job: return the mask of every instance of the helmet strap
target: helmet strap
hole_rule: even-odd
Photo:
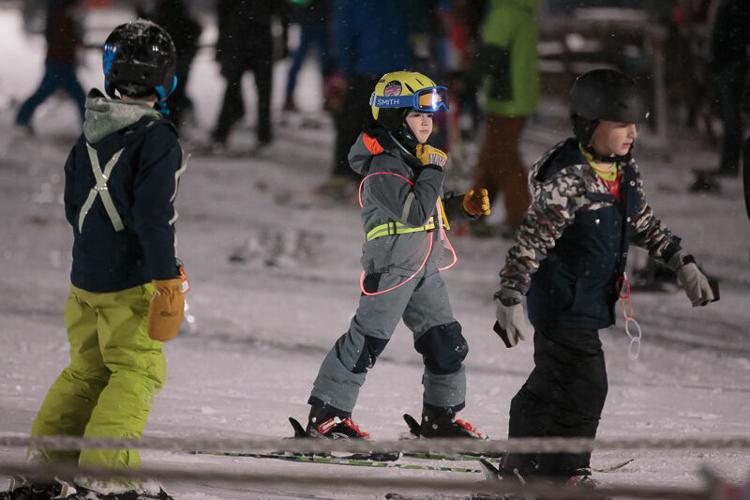
[[[416,159],[416,155],[415,152],[410,151],[391,131],[387,131],[387,133],[391,140],[406,154],[415,159]]]
[[[168,91],[161,85],[155,86],[155,90],[157,93],[160,102],[166,101],[167,98],[173,93],[177,86],[177,76],[173,74],[172,82],[169,90]]]
[[[406,121],[405,118],[409,111],[406,111],[400,127],[393,135],[398,138],[398,141],[402,147],[409,151],[411,155],[416,155],[416,147],[418,143],[415,135]]]

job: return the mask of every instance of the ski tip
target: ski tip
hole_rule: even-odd
[[[629,465],[634,462],[635,458],[632,458],[616,464],[600,468],[596,468],[592,467],[591,471],[599,473],[604,473],[615,472],[625,468]]]
[[[294,431],[294,438],[308,438],[307,434],[303,426],[298,420],[293,417],[289,417],[288,419]]]
[[[403,418],[409,428],[409,431],[414,435],[421,438],[421,425],[414,417],[407,413],[403,413]]]
[[[486,481],[494,482],[501,481],[502,478],[499,469],[493,465],[485,458],[480,458],[479,462]]]

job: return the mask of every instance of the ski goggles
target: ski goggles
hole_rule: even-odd
[[[370,105],[380,108],[410,108],[415,111],[427,113],[433,113],[441,109],[449,110],[447,99],[447,87],[440,86],[421,89],[412,95],[400,96],[378,96],[373,93],[370,100]]]

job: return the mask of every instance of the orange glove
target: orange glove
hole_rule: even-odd
[[[487,216],[491,214],[490,199],[489,201],[488,190],[484,188],[480,188],[479,190],[471,189],[464,195],[463,202],[463,207],[467,214],[474,216],[480,216],[482,215]]]
[[[416,148],[416,156],[423,165],[433,165],[444,168],[448,160],[447,154],[441,150],[427,144],[419,144]]]
[[[148,316],[148,336],[154,340],[161,341],[167,341],[176,337],[184,314],[184,305],[185,301],[182,289],[182,278],[152,281],[155,291],[151,298]]]

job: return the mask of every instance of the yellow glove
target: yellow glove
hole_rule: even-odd
[[[448,160],[447,154],[441,150],[427,144],[419,144],[416,148],[416,156],[423,165],[435,165],[441,168],[444,168]]]
[[[482,215],[487,216],[491,214],[490,199],[489,201],[488,190],[484,188],[480,188],[479,190],[471,189],[464,195],[463,202],[463,207],[467,214],[474,216],[480,216]]]
[[[151,298],[148,316],[148,334],[150,338],[159,341],[167,341],[176,337],[184,314],[184,296],[182,290],[182,278],[152,281],[155,291]]]

